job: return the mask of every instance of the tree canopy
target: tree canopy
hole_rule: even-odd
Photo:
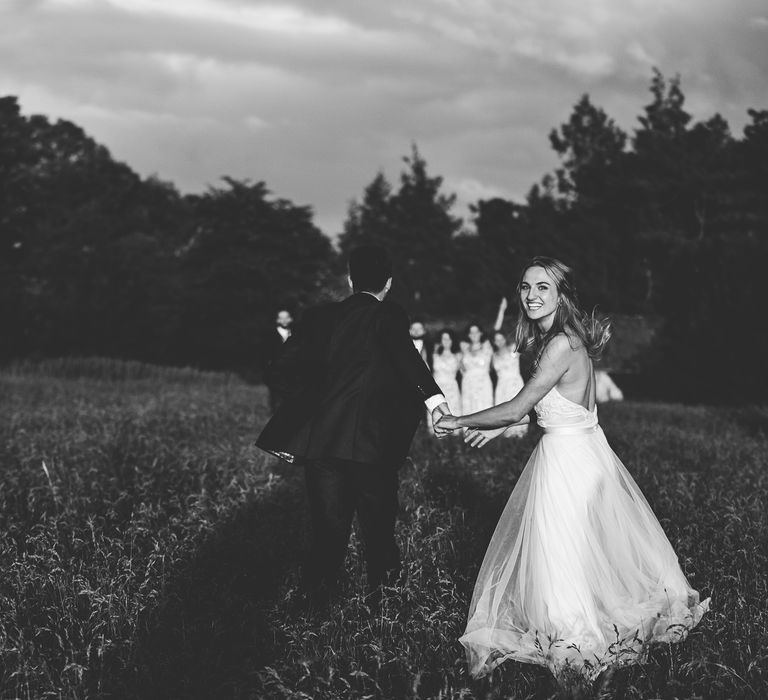
[[[279,306],[299,313],[308,305],[344,294],[344,256],[361,242],[378,242],[390,250],[396,268],[393,294],[411,313],[489,315],[501,295],[513,293],[522,264],[534,254],[554,255],[576,268],[583,303],[611,312],[654,315],[665,320],[652,371],[666,374],[691,396],[764,396],[768,338],[755,318],[765,297],[760,280],[768,258],[768,109],[750,109],[743,135],[737,136],[719,113],[698,121],[686,110],[682,81],[655,71],[650,82],[650,99],[629,134],[586,94],[579,97],[567,121],[551,130],[549,139],[561,165],[532,185],[524,202],[499,197],[473,202],[466,224],[456,215],[456,201],[414,143],[395,185],[380,171],[349,206],[343,232],[334,243],[314,225],[312,208],[273,195],[265,182],[228,178],[200,195],[181,195],[172,183],[140,177],[72,122],[23,113],[15,96],[0,97],[0,321],[4,330],[0,359],[70,354],[119,356],[162,362],[239,369],[258,366],[258,339]]]

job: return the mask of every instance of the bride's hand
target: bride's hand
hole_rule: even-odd
[[[486,430],[468,429],[465,434],[464,441],[472,447],[480,448],[484,446],[493,439],[504,433],[507,429],[508,425],[503,427],[494,429]]]

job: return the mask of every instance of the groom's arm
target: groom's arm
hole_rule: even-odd
[[[382,302],[382,322],[380,327],[382,335],[382,341],[399,372],[404,376],[410,385],[414,387],[430,412],[446,402],[441,389],[435,381],[428,367],[415,347],[409,333],[409,321],[407,315],[403,309],[397,305],[387,302]]]

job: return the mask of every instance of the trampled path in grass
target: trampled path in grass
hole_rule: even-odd
[[[468,679],[458,643],[475,574],[494,524],[537,438],[533,434],[521,441],[497,441],[478,453],[453,440],[438,442],[420,431],[402,477],[399,537],[409,578],[403,590],[388,597],[380,614],[372,617],[363,604],[359,542],[354,536],[342,598],[325,617],[308,617],[296,604],[296,570],[307,529],[302,475],[261,455],[251,444],[266,416],[264,390],[221,375],[149,373],[142,368],[111,373],[108,364],[79,379],[61,370],[6,372],[0,375],[0,687],[0,698],[63,697],[263,698],[552,697],[556,691],[545,671],[510,663],[482,682]],[[712,610],[684,645],[655,649],[648,664],[626,672],[611,692],[618,697],[768,697],[768,523],[765,516],[768,497],[768,412],[759,408],[693,407],[629,402],[601,407],[601,420],[610,442],[642,488],[670,538],[693,585],[712,600]]]

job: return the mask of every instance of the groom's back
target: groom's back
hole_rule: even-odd
[[[328,318],[327,338],[322,353],[321,372],[324,376],[325,402],[333,402],[343,398],[355,402],[396,398],[406,402],[408,395],[418,404],[416,395],[405,382],[405,377],[398,376],[397,368],[389,349],[392,332],[392,317],[400,315],[405,318],[405,311],[387,302],[380,302],[371,295],[360,292],[337,304]],[[369,412],[373,412],[375,407],[362,407]],[[384,405],[381,412],[386,412],[390,406]]]
[[[287,355],[282,358],[284,369],[297,372],[298,385],[293,395],[273,418],[263,432],[259,444],[266,449],[312,459],[331,457],[367,463],[400,463],[405,456],[423,410],[424,397],[439,393],[428,369],[413,346],[408,333],[408,320],[404,310],[395,304],[380,301],[369,293],[356,293],[343,301],[308,310],[301,328],[286,345]]]

